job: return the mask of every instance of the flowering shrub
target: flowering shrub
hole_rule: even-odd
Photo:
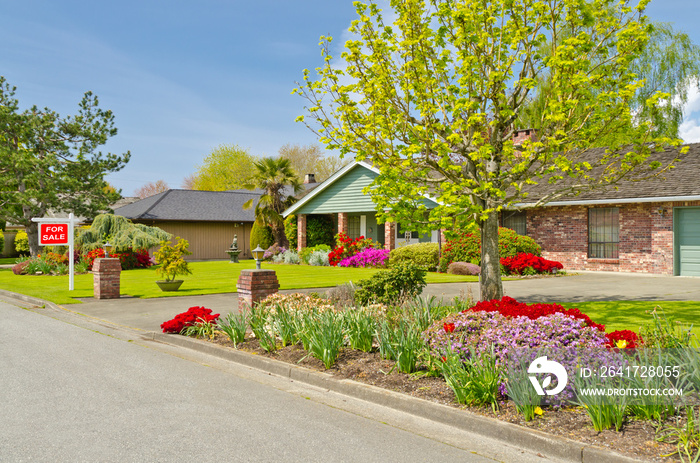
[[[516,274],[518,275],[530,273],[551,273],[554,269],[559,270],[563,269],[563,265],[560,262],[548,260],[530,253],[521,253],[511,257],[505,257],[500,259],[500,262],[503,266],[508,274]]]
[[[119,259],[123,270],[129,270],[137,268],[147,268],[153,265],[153,261],[150,256],[147,250],[139,250],[135,251],[128,249],[127,251],[119,252],[110,252],[110,257]],[[104,248],[97,248],[87,253],[84,257],[88,269],[92,268],[95,259],[105,257]]]
[[[340,261],[337,265],[341,267],[386,267],[389,259],[390,251],[385,249],[380,249],[366,248],[354,256],[348,257]]]
[[[328,254],[330,266],[337,266],[339,262],[346,258],[353,256],[358,253],[367,248],[379,248],[381,245],[372,241],[370,238],[365,238],[364,236],[354,239],[348,237],[345,233],[341,232],[336,237],[336,248]]]
[[[471,263],[463,262],[453,262],[448,265],[447,270],[447,274],[466,275],[479,275],[482,269],[477,265]]]
[[[161,326],[163,333],[180,333],[185,327],[192,326],[197,322],[203,321],[207,323],[216,322],[220,314],[212,314],[212,310],[203,307],[195,306],[189,308],[186,312],[178,314],[171,320],[164,322]]]
[[[477,265],[481,265],[481,240],[478,234],[466,232],[460,232],[455,238],[448,240],[442,250],[442,256],[439,263],[438,271],[444,273],[451,262],[469,262]],[[532,238],[520,235],[508,228],[500,227],[498,244],[500,257],[513,257],[520,253],[528,253],[536,255],[541,255],[541,248]]]
[[[643,343],[642,339],[634,332],[630,330],[618,330],[606,334],[608,342],[607,342],[606,346],[612,348],[628,348],[632,349],[638,347]]]
[[[288,250],[283,246],[280,246],[276,243],[271,246],[267,248],[263,255],[263,260],[270,260],[274,258],[276,256],[283,253]]]
[[[478,312],[482,311],[487,312],[497,312],[506,317],[526,317],[533,320],[555,314],[560,313],[569,317],[582,320],[586,326],[596,328],[604,333],[605,326],[594,322],[585,314],[576,308],[567,309],[560,305],[556,304],[547,304],[541,303],[529,305],[519,302],[512,298],[506,296],[499,300],[481,301],[471,308],[462,312]]]
[[[604,346],[607,341],[605,334],[595,327],[586,325],[584,320],[570,317],[562,313],[554,313],[547,316],[532,319],[525,316],[512,317],[503,315],[497,312],[473,311],[463,311],[449,316],[432,324],[423,334],[432,354],[437,357],[443,356],[445,352],[452,351],[468,358],[472,351],[480,355],[493,351],[500,362],[504,362],[507,354],[518,348],[563,347],[590,348]]]

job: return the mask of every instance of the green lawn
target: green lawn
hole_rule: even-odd
[[[605,324],[607,332],[618,330],[628,329],[637,332],[641,326],[651,323],[652,319],[651,311],[658,306],[662,308],[667,318],[686,326],[693,325],[693,332],[698,340],[700,340],[700,301],[596,301],[593,302],[564,303],[563,306],[578,308],[595,322]]]
[[[193,273],[184,277],[185,282],[178,292],[162,293],[155,283],[157,278],[154,268],[124,271],[121,275],[121,293],[141,298],[168,297],[236,292],[236,283],[241,270],[255,268],[255,261],[249,260],[234,265],[226,261],[191,262],[190,267]],[[44,276],[14,275],[10,270],[4,269],[0,271],[0,288],[18,293],[32,296],[51,301],[58,304],[69,304],[81,302],[72,298],[85,298],[93,296],[93,278],[91,274],[75,275],[75,291],[68,291],[68,276]],[[264,263],[263,268],[275,270],[282,290],[321,287],[331,287],[351,281],[355,282],[370,277],[378,269],[363,269],[298,265],[288,265]],[[476,277],[429,273],[426,278],[428,283],[477,281]]]
[[[5,265],[10,264],[14,265],[16,262],[18,258],[16,257],[0,257],[0,265]]]

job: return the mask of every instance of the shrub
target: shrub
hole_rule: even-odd
[[[448,274],[463,275],[480,275],[481,269],[478,265],[470,263],[462,262],[453,262],[448,265],[446,269]]]
[[[499,259],[507,274],[514,274],[518,275],[540,273],[550,273],[555,270],[559,270],[563,269],[563,265],[560,262],[548,260],[538,256],[528,253],[520,253],[513,257],[507,257]]]
[[[26,261],[19,262],[12,267],[12,272],[16,275],[20,275],[27,274],[27,268],[30,264],[30,260],[24,260]]]
[[[188,250],[189,246],[188,241],[177,237],[177,242],[174,246],[167,241],[162,241],[161,246],[154,254],[155,262],[161,265],[156,270],[156,275],[161,276],[167,281],[173,281],[179,275],[191,274],[189,267],[183,256],[193,254]]]
[[[3,232],[0,229],[0,253],[2,253],[4,249],[4,247],[5,241]]]
[[[17,232],[14,241],[15,251],[20,254],[24,254],[29,253],[29,246],[27,234],[25,230],[21,230]]]
[[[251,229],[250,242],[251,248],[253,249],[259,246],[263,249],[269,248],[274,242],[274,240],[271,228],[268,226],[260,226],[254,223]]]
[[[292,214],[284,220],[284,229],[285,235],[289,243],[289,247],[292,249],[296,249],[298,245],[298,235],[297,216]]]
[[[356,254],[367,248],[373,248],[380,249],[381,245],[372,241],[371,239],[361,236],[355,239],[349,238],[345,233],[341,232],[336,237],[336,248],[328,254],[330,266],[337,266],[340,261]]]
[[[321,245],[333,246],[335,243],[335,238],[334,233],[335,225],[332,218],[327,215],[307,215],[306,232],[306,244],[310,247]]]
[[[353,256],[345,258],[338,263],[338,267],[386,267],[389,257],[390,251],[385,249],[379,249],[367,248]]]
[[[397,248],[391,251],[389,265],[391,266],[403,262],[410,262],[427,271],[433,271],[437,268],[439,259],[439,245],[436,243],[418,243]]]
[[[455,238],[447,241],[442,251],[442,256],[439,263],[438,271],[444,273],[451,262],[465,262],[480,265],[481,253],[481,243],[480,236],[475,233],[462,232],[457,234]],[[512,230],[500,226],[499,231],[499,255],[501,258],[508,257],[513,257],[520,253],[529,253],[538,256],[541,254],[541,248],[532,238],[519,235]]]
[[[188,326],[193,326],[196,322],[214,323],[218,320],[219,314],[212,314],[212,310],[204,307],[195,306],[190,308],[185,312],[177,315],[171,320],[164,322],[161,326],[163,333],[180,333]]]
[[[303,263],[309,263],[309,259],[312,253],[319,251],[325,252],[326,256],[331,250],[331,247],[324,244],[304,248],[299,252],[299,256]]]
[[[300,262],[299,256],[296,251],[290,250],[286,250],[282,255],[282,259],[285,264],[299,264]]]
[[[367,280],[362,280],[358,282],[359,289],[355,291],[355,301],[360,305],[365,305],[371,302],[376,302],[391,305],[398,305],[406,301],[419,295],[422,291],[426,284],[425,279],[426,271],[417,267],[411,263],[402,263],[388,270],[379,271]]]
[[[314,266],[329,266],[328,252],[323,251],[315,251],[308,257],[308,264]]]
[[[150,256],[147,250],[138,250],[136,251],[129,249],[122,252],[111,252],[110,257],[119,259],[121,264],[122,270],[129,270],[137,268],[147,268],[153,265],[153,261]],[[103,248],[98,248],[89,252],[79,260],[84,261],[88,269],[92,269],[92,267],[96,258],[104,258],[105,254]]]
[[[263,256],[263,260],[274,260],[275,257],[283,253],[288,249],[284,248],[286,247],[280,246],[276,243],[273,244],[273,245],[267,248]]]
[[[524,303],[521,303],[510,297],[506,296],[499,300],[492,300],[479,302],[469,309],[462,311],[481,312],[497,312],[504,316],[513,318],[518,317],[526,317],[532,320],[551,315],[556,313],[560,313],[569,317],[582,320],[588,327],[592,327],[604,332],[605,326],[592,321],[589,316],[583,313],[578,308],[566,308],[557,304],[548,304],[540,303],[528,305]]]

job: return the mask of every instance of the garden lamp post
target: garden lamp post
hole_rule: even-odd
[[[105,253],[105,258],[109,258],[109,252],[112,248],[113,247],[108,241],[103,244],[103,248]]]
[[[261,262],[262,262],[265,250],[261,248],[260,249],[259,243],[256,248],[251,251],[254,258],[256,262],[256,269],[260,270],[261,268]]]

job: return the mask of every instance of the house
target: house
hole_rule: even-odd
[[[171,189],[113,210],[116,215],[124,216],[134,222],[159,227],[174,236],[178,236],[189,241],[191,254],[187,260],[227,259],[226,251],[230,247],[235,235],[237,235],[241,258],[251,258],[250,233],[255,218],[254,207],[243,210],[243,204],[250,199],[257,201],[262,192],[245,190],[225,191],[207,191]]]
[[[614,187],[582,192],[577,195],[549,202],[544,207],[530,208],[537,199],[547,193],[551,187],[544,182],[534,188],[527,201],[517,205],[520,210],[503,212],[502,224],[532,238],[542,246],[544,257],[562,262],[566,270],[599,270],[687,276],[700,276],[700,144],[689,144],[687,154],[680,154],[679,149],[669,149],[651,155],[663,165],[671,164],[675,166],[657,177],[639,181],[622,181]],[[592,150],[588,153],[593,159],[601,154],[602,150]]]
[[[640,181],[628,180],[609,188],[584,191],[576,195],[555,200],[539,208],[532,206],[553,187],[544,181],[532,187],[527,201],[517,204],[515,210],[504,211],[501,216],[501,224],[533,239],[542,246],[544,257],[562,262],[567,270],[595,270],[690,276],[700,276],[700,144],[689,144],[686,155],[673,148],[651,155],[663,165],[675,165],[659,176]],[[337,172],[313,191],[284,212],[285,217],[297,213],[299,248],[305,247],[305,221],[309,214],[332,214],[339,231],[344,231],[351,237],[366,236],[381,243],[388,250],[407,242],[439,242],[437,230],[429,236],[406,235],[402,229],[391,223],[379,224],[376,219],[374,202],[361,191],[379,175],[379,171],[366,162],[353,162]],[[604,150],[598,149],[585,152],[592,160],[600,158]],[[434,200],[424,197],[424,203],[430,208],[436,205]]]
[[[363,189],[371,184],[379,174],[378,170],[366,162],[354,161],[339,170],[292,206],[283,212],[283,217],[296,214],[298,227],[298,250],[306,246],[306,223],[308,215],[323,214],[333,216],[336,232],[344,232],[351,238],[364,236],[382,244],[385,249],[393,249],[398,246],[422,242],[438,242],[439,238],[437,231],[421,236],[415,232],[406,231],[401,226],[390,222],[378,223],[375,206],[370,196],[363,193]],[[437,206],[437,202],[425,196],[422,201],[429,209]]]

